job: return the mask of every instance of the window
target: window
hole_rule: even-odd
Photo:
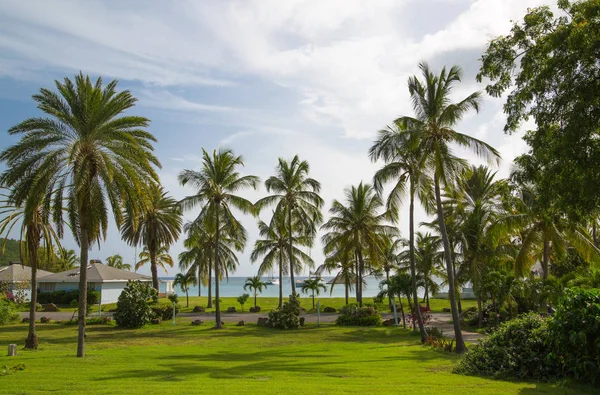
[[[39,283],[39,286],[40,292],[54,292],[55,290],[55,283]]]

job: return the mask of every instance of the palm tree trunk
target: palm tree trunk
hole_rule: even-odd
[[[548,278],[549,266],[549,242],[545,236],[544,237],[543,251],[542,272],[542,277],[544,281]]]
[[[359,294],[359,270],[358,255],[356,251],[355,252],[355,287],[356,301],[358,304],[360,299]]]
[[[186,286],[186,307],[189,307],[189,297],[188,292],[189,290]]]
[[[444,255],[448,279],[449,294],[456,344],[456,352],[460,354],[466,352],[466,347],[463,338],[459,320],[459,316],[456,299],[455,280],[451,254],[450,245],[446,228],[444,214],[442,205],[438,174],[436,168],[436,173],[434,177],[434,185],[437,210],[438,222],[444,248]]]
[[[255,287],[254,292],[254,306],[256,309],[257,303],[257,290]]]
[[[596,219],[594,219],[592,225],[592,232],[593,244],[598,247],[599,245],[599,241],[597,236],[596,223]]]
[[[403,324],[403,328],[406,329],[406,325],[405,316],[404,312],[402,299],[400,295],[399,298],[399,304],[402,317]]]
[[[315,308],[315,299],[314,301],[315,295],[314,291],[313,289],[312,298],[312,307],[314,311]]]
[[[208,299],[207,308],[211,308],[213,307],[212,300],[212,260],[209,256],[209,261],[208,280]]]
[[[457,305],[459,315],[462,315],[462,309],[460,288],[458,282],[456,272],[456,266],[452,264],[452,267],[454,275],[454,281],[456,293]],[[454,247],[452,244],[450,249],[452,253],[452,262],[454,262],[454,255],[453,250],[454,252]]]
[[[483,319],[482,302],[481,298],[478,294],[477,298],[478,312],[478,326],[480,329],[483,325]]]
[[[390,311],[394,310],[393,309],[391,298],[391,296],[389,292],[388,293],[388,306]],[[389,284],[389,270],[386,270],[386,283]]]
[[[357,252],[358,256],[359,267],[358,278],[359,280],[358,285],[359,293],[358,291],[359,298],[360,298],[358,302],[360,307],[363,307],[363,303],[362,292],[363,294],[362,286],[363,280],[364,262],[362,252],[359,248]]]
[[[426,306],[429,310],[430,309],[430,305],[429,292],[428,287],[427,285],[426,292]]]
[[[158,272],[156,258],[157,245],[153,245],[149,248],[150,250],[151,271],[152,277],[152,281],[153,287],[158,293],[159,291]]]
[[[215,241],[214,262],[215,284],[215,309],[216,329],[222,329],[221,320],[221,316],[219,296],[219,262],[218,257],[219,235],[219,215],[220,203],[217,203],[215,213],[215,222],[216,226]]]
[[[28,236],[27,237],[28,251],[29,263],[31,267],[31,295],[30,300],[29,323],[29,329],[28,336],[26,340],[25,349],[29,349],[34,350],[38,348],[38,340],[36,332],[36,326],[35,322],[36,318],[37,292],[37,251],[39,244],[38,238],[34,237],[33,233],[38,233],[28,228],[32,225],[27,227]]]
[[[293,245],[292,222],[292,211],[291,206],[288,206],[288,230],[289,234],[288,235],[289,241],[288,246],[288,250],[290,265],[290,279],[292,287],[292,293],[295,297],[296,291],[294,275],[293,260]]]
[[[282,308],[283,298],[283,250],[281,247],[279,250],[280,255],[279,264],[279,308]]]
[[[349,287],[348,280],[346,280],[345,283],[345,304],[348,305],[349,303]]]
[[[201,297],[201,286],[202,282],[201,275],[201,268],[199,264],[198,266],[198,297]]]
[[[415,307],[415,313],[417,316],[421,341],[423,343],[425,342],[427,335],[423,322],[421,312],[419,307],[417,290],[416,273],[415,251],[414,246],[414,191],[413,178],[411,175],[410,182],[410,196],[409,219],[409,254],[413,296]],[[426,284],[426,294],[427,292],[427,282]]]
[[[81,249],[80,256],[80,269],[79,294],[78,317],[78,334],[77,357],[85,357],[85,335],[86,325],[87,303],[87,274],[88,256],[89,244],[88,235],[87,216],[81,209],[79,213],[80,225],[80,245]]]

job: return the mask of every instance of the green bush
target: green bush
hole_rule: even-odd
[[[157,300],[158,294],[156,290],[149,284],[138,281],[129,281],[119,297],[116,310],[114,314],[114,318],[118,326],[128,328],[139,328],[150,322],[153,317],[153,311],[149,303]]]
[[[157,318],[164,321],[169,320],[173,318],[173,304],[160,304],[158,305],[152,305],[151,307],[153,314],[153,318]],[[175,315],[179,314],[180,309],[178,305],[175,305]]]
[[[282,307],[268,313],[269,318],[268,323],[270,327],[281,329],[294,329],[300,327],[300,306],[299,295],[290,295],[289,301],[285,302]]]
[[[17,307],[15,303],[9,300],[4,294],[0,294],[0,325],[5,325],[19,320],[20,316],[17,311]]]
[[[549,362],[549,355],[551,351],[547,341],[548,337],[548,320],[534,313],[528,313],[516,319],[500,324],[499,328],[480,344],[472,347],[455,368],[455,372],[466,374],[489,376],[496,378],[509,378],[547,380],[556,378],[559,370],[557,365]]]
[[[336,325],[343,326],[377,326],[381,325],[381,317],[375,307],[371,306],[362,308],[355,304],[350,304],[340,308],[340,312],[338,317],[336,320]]]
[[[40,292],[38,295],[38,303],[43,304],[49,304],[51,303],[61,305],[71,305],[72,301],[78,302],[79,298],[79,290],[74,290],[68,291],[60,290],[62,291],[46,292]],[[100,292],[92,290],[87,290],[87,305],[97,305],[100,300]]]
[[[552,351],[549,358],[552,363],[562,366],[562,375],[584,382],[600,383],[600,289],[587,289],[574,288],[566,290],[548,327],[549,341]]]

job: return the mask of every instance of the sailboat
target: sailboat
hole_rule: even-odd
[[[267,286],[268,285],[279,285],[279,279],[274,277],[273,275],[273,271],[272,270],[270,278],[266,281]]]

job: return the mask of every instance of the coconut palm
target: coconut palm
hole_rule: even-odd
[[[267,288],[267,284],[260,279],[262,278],[258,275],[256,276],[247,278],[245,283],[243,287],[244,291],[249,289],[253,291],[254,295],[254,307],[258,306],[257,305],[257,293],[263,292],[262,291],[262,290]]]
[[[11,135],[22,135],[21,140],[1,153],[0,160],[5,161],[7,170],[0,177],[0,183],[12,189],[14,203],[21,206],[29,196],[44,196],[50,190],[53,198],[47,202],[52,206],[52,218],[59,236],[63,236],[63,209],[66,213],[66,219],[81,250],[80,259],[81,265],[87,265],[90,245],[105,239],[108,226],[108,215],[111,210],[117,226],[121,226],[123,201],[144,201],[149,186],[159,180],[153,166],[161,167],[153,152],[154,136],[145,130],[149,123],[148,119],[138,116],[122,114],[134,106],[136,100],[129,91],[116,92],[117,80],[106,84],[99,77],[95,82],[81,73],[72,80],[65,78],[63,82],[55,81],[57,92],[43,88],[33,98],[39,109],[49,116],[28,119],[8,130]],[[87,270],[81,270],[79,279],[78,338],[77,357],[83,357],[85,353],[85,340],[87,280]]]
[[[384,160],[385,164],[374,176],[374,185],[378,193],[382,194],[384,185],[389,181],[393,181],[394,185],[387,199],[386,204],[389,210],[398,210],[408,192],[409,198],[409,219],[408,262],[413,283],[413,303],[418,304],[418,296],[416,292],[416,285],[417,277],[415,255],[414,204],[416,196],[427,206],[430,200],[431,178],[424,162],[424,156],[420,153],[418,135],[405,132],[401,123],[397,122],[380,131],[376,140],[368,152],[373,161]],[[421,338],[421,342],[425,342],[427,334],[421,316],[421,310],[416,310]]]
[[[73,249],[68,250],[64,248],[59,249],[58,259],[60,267],[60,271],[65,271],[70,270],[80,265],[79,259]]]
[[[417,275],[422,278],[424,285],[424,295],[426,307],[430,309],[430,295],[439,292],[439,286],[432,276],[439,274],[443,264],[442,239],[437,235],[433,235],[429,233],[425,233],[417,232],[416,237],[416,247],[415,251]]]
[[[27,263],[31,268],[31,287],[29,321],[29,330],[25,345],[25,349],[38,349],[38,341],[35,322],[36,318],[37,290],[38,247],[43,244],[43,249],[49,258],[53,253],[54,243],[60,248],[59,238],[51,223],[48,210],[40,204],[39,196],[31,196],[23,206],[15,206],[12,201],[10,192],[0,194],[1,199],[0,204],[0,235],[6,235],[2,244],[2,254],[5,247],[8,235],[15,226],[20,226],[19,232],[20,236],[19,244],[21,248],[20,254],[22,262]]]
[[[131,269],[131,265],[129,264],[125,264],[121,255],[117,254],[105,258],[108,266],[123,270],[127,270],[130,271]]]
[[[158,292],[159,286],[157,263],[157,255],[160,248],[164,247],[168,250],[169,246],[177,241],[181,231],[182,219],[179,205],[176,200],[168,196],[166,191],[161,186],[155,186],[150,189],[149,196],[145,204],[140,204],[137,209],[133,209],[134,204],[130,203],[124,211],[124,219],[121,229],[123,239],[132,246],[142,245],[149,252],[153,286]]]
[[[283,301],[283,274],[288,272],[287,267],[283,263],[285,259],[289,256],[289,245],[288,226],[286,222],[286,213],[283,211],[275,211],[268,225],[260,220],[258,221],[259,237],[256,241],[250,257],[252,262],[256,262],[262,256],[262,260],[258,272],[260,276],[273,270],[274,267],[277,263],[279,272],[279,305],[281,308]],[[309,255],[302,251],[299,247],[310,247],[312,244],[312,236],[304,234],[300,229],[303,225],[297,221],[292,224],[292,248],[294,271],[299,272],[302,268],[307,266],[312,268],[314,265],[314,261]]]
[[[215,236],[214,257],[213,261],[215,276],[218,280],[221,265],[219,253],[221,222],[226,225],[232,234],[236,233],[235,230],[241,226],[230,210],[232,206],[246,213],[255,213],[254,205],[249,201],[235,194],[241,190],[250,187],[256,189],[259,182],[258,176],[241,176],[238,172],[238,167],[243,165],[242,156],[235,156],[231,150],[214,150],[212,156],[203,149],[203,162],[201,171],[183,170],[179,175],[179,180],[182,185],[189,184],[198,190],[195,194],[184,198],[181,203],[184,210],[192,209],[198,206],[202,207],[200,214],[195,222],[202,222],[205,218],[213,217],[216,231]],[[216,328],[222,328],[219,296],[219,284],[217,280],[215,284],[216,314]]]
[[[416,137],[420,154],[424,156],[421,161],[423,169],[430,168],[433,173],[433,183],[435,194],[435,204],[444,250],[444,255],[449,283],[449,291],[456,342],[456,351],[463,354],[466,350],[460,326],[455,289],[452,256],[444,219],[445,219],[442,205],[441,186],[450,184],[465,166],[465,161],[454,156],[450,145],[455,144],[473,150],[477,154],[490,160],[499,158],[498,152],[486,143],[467,135],[457,132],[453,128],[469,110],[478,111],[482,92],[474,92],[459,102],[453,103],[449,97],[455,83],[461,81],[461,69],[456,65],[447,70],[444,66],[439,75],[434,74],[423,61],[419,66],[422,73],[423,81],[416,76],[409,77],[408,86],[415,117],[404,116],[395,121],[403,131]]]
[[[361,183],[357,186],[345,189],[345,205],[335,199],[329,211],[331,215],[328,221],[320,228],[328,232],[322,238],[326,255],[332,251],[339,250],[341,254],[347,257],[354,256],[356,279],[356,296],[358,303],[362,308],[362,286],[366,265],[370,264],[372,268],[377,268],[384,260],[383,252],[385,244],[386,236],[393,236],[398,234],[397,229],[384,223],[389,218],[394,218],[395,213],[383,211],[384,205],[381,199],[370,185]]]
[[[268,192],[273,192],[274,194],[261,199],[255,204],[258,210],[273,204],[277,205],[276,211],[287,214],[288,255],[290,280],[292,285],[292,294],[296,295],[294,272],[294,255],[293,251],[294,225],[295,220],[302,223],[304,231],[303,235],[315,237],[318,225],[323,221],[321,210],[323,201],[319,194],[321,186],[319,182],[308,176],[310,168],[307,161],[300,161],[297,155],[289,162],[280,157],[276,170],[276,174],[265,181],[265,185]]]
[[[169,253],[168,246],[161,246],[156,252],[154,258],[156,266],[162,268],[167,275],[168,273],[167,267],[174,267],[174,262],[172,257]],[[152,262],[152,254],[148,251],[147,247],[143,247],[145,248],[139,253],[139,261],[136,263],[135,268],[136,271],[145,265]]]
[[[312,292],[312,308],[315,309],[315,294],[320,296],[320,290],[326,291],[327,288],[325,284],[323,284],[321,278],[314,278],[306,279],[303,284],[302,289],[302,293],[307,293]]]
[[[407,298],[410,310],[414,311],[411,304],[412,290],[412,280],[411,275],[404,273],[399,273],[392,276],[388,279],[387,279],[380,282],[380,292],[377,297],[381,299],[387,296],[391,296],[392,299],[398,296],[399,302],[400,312],[402,316],[403,326],[406,329],[406,322],[402,299],[403,297]]]
[[[175,276],[173,284],[175,286],[180,286],[182,290],[186,293],[186,307],[189,307],[189,288],[194,285],[197,285],[198,283],[197,279],[193,270],[189,270],[183,274],[178,272]]]

